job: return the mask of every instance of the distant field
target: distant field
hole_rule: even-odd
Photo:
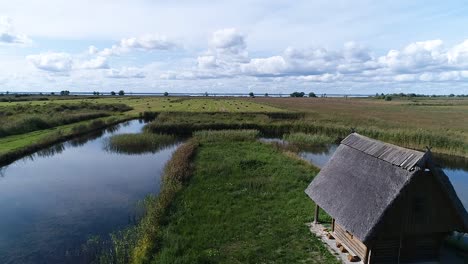
[[[453,131],[465,134],[467,142],[468,140],[468,99],[462,98],[449,99],[431,98],[397,99],[390,101],[379,100],[371,98],[257,98],[244,100],[267,104],[271,106],[289,110],[307,112],[306,119],[312,121],[316,121],[328,123],[337,123],[350,126],[361,126],[398,129],[409,129],[407,128],[449,131]]]
[[[129,111],[110,113],[119,118],[134,118],[145,112],[156,112],[161,113],[151,127],[155,131],[187,134],[200,129],[257,129],[266,134],[273,134],[280,136],[285,133],[300,132],[322,134],[336,139],[346,136],[353,128],[358,132],[370,137],[407,147],[424,150],[426,146],[432,147],[435,152],[468,157],[468,98],[394,98],[391,102],[372,98],[274,98],[270,97],[246,98],[206,97],[143,97],[131,96],[99,97],[51,96],[34,100],[33,96],[24,102],[0,102],[0,109],[21,107],[30,113],[42,108],[42,112],[57,108],[70,109],[72,105],[126,105],[133,108]],[[17,120],[16,114],[5,118]],[[30,133],[35,130],[27,128]]]
[[[122,103],[134,108],[133,110],[127,113],[134,114],[145,111],[160,112],[184,111],[182,112],[256,112],[275,111],[273,112],[284,111],[279,108],[261,104],[251,101],[247,101],[235,98],[201,98],[179,97],[129,97],[131,96],[121,97],[81,98],[75,99],[62,99],[58,97],[49,97],[49,100],[45,101],[7,102],[0,102],[0,106],[17,105],[46,105],[51,103],[58,104],[71,104],[85,102],[109,104]]]
[[[293,110],[306,112],[305,119],[323,124],[327,124],[342,125],[356,128],[359,133],[359,128],[383,130],[398,130],[404,133],[422,131],[440,135],[449,138],[463,141],[466,149],[468,142],[468,98],[397,98],[391,101],[387,101],[370,98],[257,98],[253,99],[246,99],[289,110]],[[462,156],[468,156],[467,152]]]

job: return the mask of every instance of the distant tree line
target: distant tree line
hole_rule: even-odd
[[[305,93],[303,92],[296,92],[298,91],[292,93],[291,92],[290,97],[305,97]],[[310,92],[308,95],[308,97],[317,97],[317,96],[314,92]]]
[[[456,95],[452,93],[453,94],[445,95],[430,95],[411,93],[398,93],[386,94],[382,93],[380,94],[376,93],[375,98],[378,99],[391,100],[392,97],[399,97],[403,98],[406,97],[410,98],[421,97],[462,97],[468,97],[468,93],[467,95],[463,94]]]

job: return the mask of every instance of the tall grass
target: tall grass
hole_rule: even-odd
[[[166,147],[175,143],[176,139],[173,135],[161,134],[139,133],[141,134],[121,134],[110,137],[106,144],[106,149],[110,151],[115,152],[127,154],[137,154],[149,152],[154,152],[162,148]]]
[[[203,130],[194,132],[193,137],[201,142],[206,142],[223,141],[221,140],[230,141],[252,141],[256,139],[259,135],[259,130]]]
[[[22,118],[14,119],[15,120],[9,119],[7,123],[0,124],[0,137],[26,133],[44,129],[52,128],[57,126],[69,124],[83,121],[97,118],[109,116],[109,114],[103,113],[88,113],[84,114],[74,114],[66,116],[53,117],[47,116],[38,115],[28,116]]]
[[[36,105],[30,105],[30,104],[7,106],[0,107],[0,137],[20,134],[32,132],[38,130],[46,129],[93,119],[110,116],[112,113],[128,111],[132,108],[124,104],[95,104],[82,102],[74,104],[58,104]]]
[[[283,135],[283,140],[285,140],[291,143],[301,145],[307,145],[312,146],[323,145],[332,143],[336,140],[335,139],[331,137],[319,134],[309,134],[298,132],[299,133],[295,133],[287,134]]]
[[[263,114],[257,116],[254,114],[245,115],[237,113],[215,113],[211,114],[203,113],[192,113],[188,114],[180,112],[181,113],[166,113],[145,127],[146,132],[186,135],[192,135],[195,131],[204,130],[258,130],[262,135],[267,136],[281,137],[285,134],[298,133],[325,135],[333,139],[342,139],[351,133],[351,127],[343,124],[339,124],[323,122],[317,122],[306,120],[274,120]],[[452,131],[433,131],[425,129],[386,129],[370,126],[358,126],[353,128],[359,133],[366,136],[405,147],[416,149],[424,151],[427,145],[431,147],[433,152],[468,157],[468,142],[463,134]]]

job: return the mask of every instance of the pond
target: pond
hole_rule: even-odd
[[[442,168],[445,173],[449,178],[453,186],[465,208],[468,208],[468,159],[444,155],[434,155],[434,159],[440,168]],[[320,168],[326,164],[326,163],[333,154],[338,146],[339,145],[334,144],[325,146],[302,149],[299,152],[299,156]],[[276,138],[262,138],[261,140],[265,142],[272,142],[287,143],[286,141]]]
[[[149,194],[157,194],[160,188],[160,180],[164,166],[176,148],[177,144],[167,147],[156,152],[136,155],[128,155],[106,151],[105,142],[112,135],[124,133],[139,133],[145,123],[133,120],[100,132],[59,144],[0,168],[0,263],[80,263],[80,247],[90,238],[96,236],[106,237],[109,233],[125,227],[132,223],[137,213],[137,203]]]

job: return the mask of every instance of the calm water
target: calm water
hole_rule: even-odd
[[[138,121],[130,121],[112,129],[58,145],[17,161],[0,169],[0,263],[73,263],[78,261],[79,248],[89,238],[97,235],[104,236],[129,224],[135,215],[137,202],[149,194],[157,194],[160,188],[160,177],[165,164],[175,149],[176,145],[161,150],[155,153],[136,155],[127,155],[107,152],[104,148],[105,140],[114,134],[140,132],[144,124]]]
[[[439,155],[434,157],[435,161],[449,178],[465,208],[468,208],[468,159],[457,157]],[[325,164],[333,154],[338,146],[338,145],[333,144],[325,147],[308,148],[307,150],[301,150],[299,153],[300,156],[318,167],[324,166]],[[263,138],[260,140],[267,142],[273,142],[288,143],[281,139],[273,138]]]

